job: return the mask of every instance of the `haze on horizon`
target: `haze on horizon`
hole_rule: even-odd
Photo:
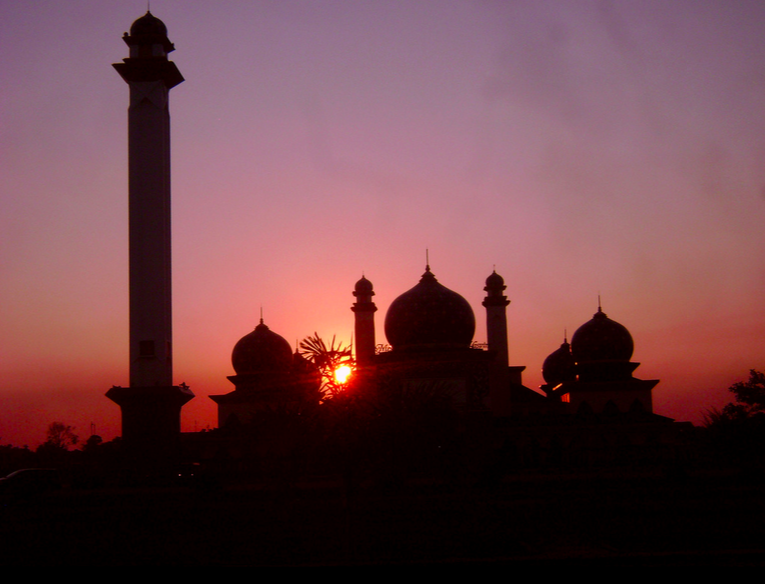
[[[599,293],[607,316],[627,326],[635,341],[636,377],[662,380],[653,392],[656,413],[699,423],[705,410],[731,400],[726,387],[765,365],[765,44],[765,4],[745,1],[567,1],[414,0],[400,4],[297,0],[213,3],[154,0],[151,12],[164,21],[176,50],[170,56],[187,80],[171,92],[173,188],[174,381],[188,383],[197,397],[182,410],[184,431],[216,426],[214,403],[206,396],[231,391],[231,349],[258,321],[261,305],[267,326],[293,343],[313,333],[351,341],[353,286],[362,273],[375,284],[379,343],[388,304],[419,281],[428,247],[432,270],[441,283],[466,297],[477,315],[477,341],[485,341],[483,285],[495,265],[507,284],[510,364],[526,366],[524,385],[539,387],[542,361],[595,312]],[[127,210],[127,87],[111,66],[128,55],[121,36],[147,8],[143,2],[75,0],[70,2],[2,3],[0,131],[1,264],[0,444],[37,445],[54,419],[70,424],[85,438],[91,421],[107,441],[119,433],[119,409],[103,395],[111,385],[128,385]]]

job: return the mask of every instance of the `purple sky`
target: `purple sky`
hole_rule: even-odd
[[[188,383],[198,397],[183,409],[185,430],[216,426],[214,403],[206,396],[232,391],[230,355],[235,342],[257,325],[261,304],[267,325],[292,343],[312,333],[351,341],[353,285],[363,272],[376,286],[378,340],[389,302],[419,281],[429,247],[431,268],[441,283],[467,297],[477,314],[477,341],[484,341],[483,285],[494,266],[508,284],[510,364],[527,366],[525,385],[538,388],[542,361],[595,312],[600,292],[604,311],[631,331],[635,342],[636,377],[662,380],[653,393],[656,412],[697,423],[706,409],[729,401],[728,385],[765,366],[765,4],[754,1],[521,1],[459,0],[384,2],[283,0],[217,2],[153,0],[152,13],[164,21],[177,50],[171,55],[187,81],[172,90],[175,381]],[[102,395],[112,384],[127,385],[127,86],[110,66],[128,55],[121,36],[146,9],[144,1],[0,2],[0,193],[3,211],[0,215],[0,444],[38,444],[51,420],[66,422],[86,438],[91,421],[106,440],[119,433],[119,409]]]

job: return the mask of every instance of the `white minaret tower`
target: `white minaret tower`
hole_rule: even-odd
[[[129,280],[130,302],[130,388],[113,388],[106,395],[121,406],[122,412],[123,439],[153,447],[178,435],[180,428],[180,407],[194,396],[185,386],[173,387],[172,347],[170,153],[169,90],[184,80],[176,65],[166,57],[174,49],[163,22],[149,13],[135,21],[123,39],[129,47],[129,57],[113,66],[130,87],[130,102],[128,114],[129,170]]]

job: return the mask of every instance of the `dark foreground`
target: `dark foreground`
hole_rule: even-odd
[[[3,505],[0,511],[0,562],[4,565],[357,565],[423,563],[508,562],[616,565],[765,565],[765,483],[757,476],[737,475],[671,478],[653,472],[635,476],[609,471],[608,475],[593,473],[585,475],[545,474],[517,475],[491,487],[412,485],[394,488],[361,488],[349,498],[339,483],[329,481],[291,487],[265,484],[202,490],[187,488],[138,488],[118,490],[69,490]]]

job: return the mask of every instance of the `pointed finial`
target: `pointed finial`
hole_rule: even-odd
[[[598,296],[598,312],[602,312],[601,303],[601,296],[599,291]]]
[[[263,308],[261,304],[260,309],[260,324],[264,324],[263,317]]]
[[[568,342],[567,339],[567,330],[568,329],[564,328],[564,344]]]
[[[426,248],[426,271],[430,271],[429,264],[429,250],[430,249]]]

